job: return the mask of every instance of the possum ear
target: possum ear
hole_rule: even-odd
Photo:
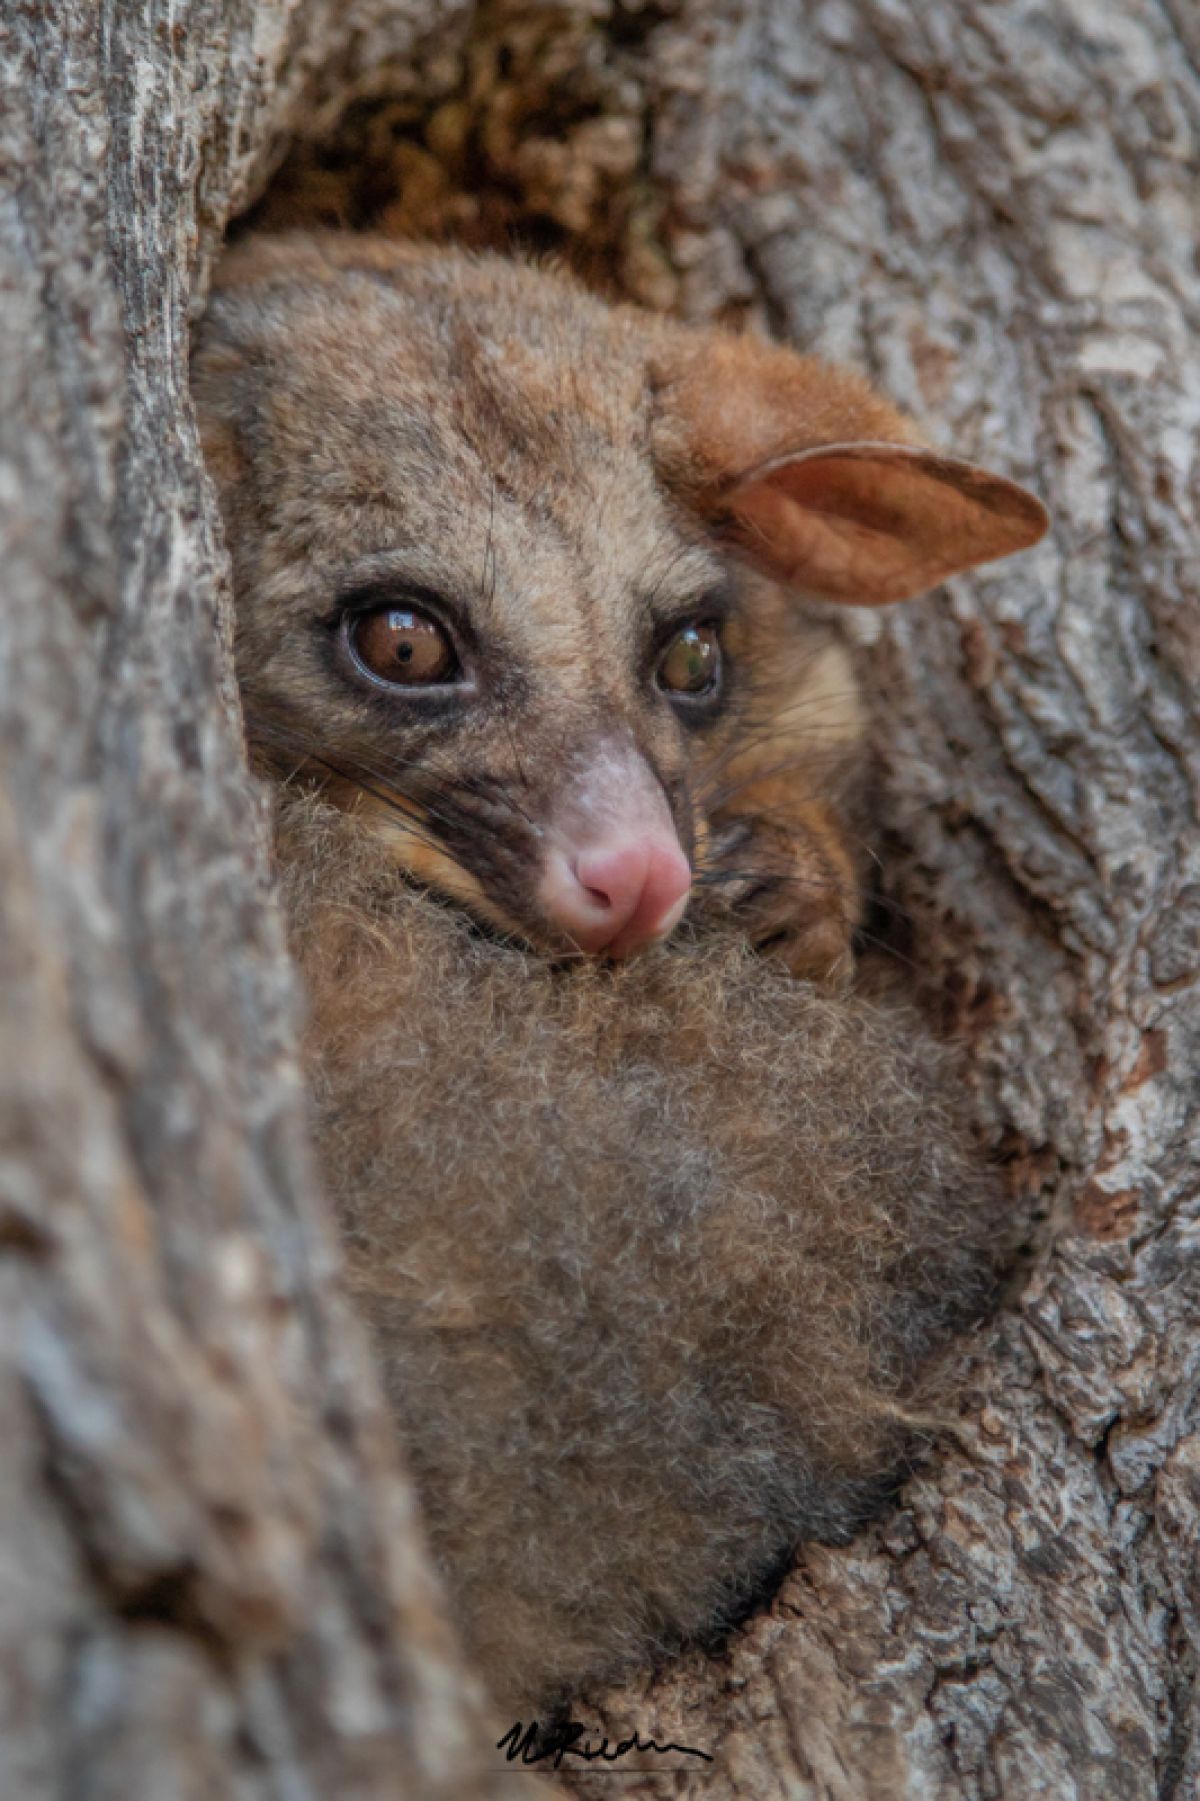
[[[720,499],[748,553],[773,576],[819,599],[869,606],[913,597],[961,571],[1030,547],[1043,536],[1049,520],[1039,500],[1018,485],[971,464],[910,445],[852,441],[774,458],[736,479]]]
[[[857,376],[753,339],[695,335],[666,354],[656,371],[658,400],[655,443],[663,473],[718,532],[731,539],[766,573],[815,599],[868,606],[911,598],[964,569],[1028,548],[1041,538],[1049,523],[1044,507],[1031,493],[1003,477],[921,446],[910,423]]]

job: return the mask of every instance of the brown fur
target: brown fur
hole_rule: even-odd
[[[873,579],[888,591],[937,550],[940,572],[1029,542],[1010,518],[1013,485],[970,471],[979,503],[937,536],[963,467],[914,450],[915,429],[859,377],[748,339],[688,330],[591,297],[568,278],[501,260],[359,237],[315,236],[249,241],[229,256],[195,356],[195,391],[209,464],[220,486],[238,593],[238,659],[250,731],[259,759],[283,774],[301,768],[370,820],[402,869],[505,931],[560,951],[535,902],[540,832],[561,793],[607,736],[626,738],[662,788],[696,876],[691,912],[726,912],[798,974],[845,973],[859,906],[853,839],[843,821],[862,728],[855,683],[842,643],[771,576],[838,598],[872,598]],[[478,704],[430,725],[410,707],[360,690],[335,663],[330,615],[340,593],[418,584],[451,598],[478,637],[486,679]],[[646,663],[656,626],[707,607],[720,596],[729,679],[726,705],[703,729],[687,729],[653,686]],[[852,440],[866,459],[821,453]]]
[[[846,1538],[880,1501],[905,1454],[905,1409],[923,1404],[916,1380],[934,1349],[982,1303],[997,1250],[991,1187],[968,1147],[948,1060],[905,1006],[833,995],[790,979],[727,934],[677,942],[614,969],[594,962],[563,969],[478,936],[463,915],[397,887],[386,850],[346,814],[296,795],[283,803],[279,840],[285,899],[313,1007],[308,1039],[319,1144],[344,1225],[351,1284],[378,1334],[387,1382],[434,1543],[468,1640],[498,1700],[523,1716],[586,1679],[610,1675],[734,1617],[799,1538]]]
[[[498,1699],[522,1712],[730,1620],[799,1538],[850,1534],[897,1475],[930,1356],[982,1302],[994,1264],[995,1210],[954,1108],[947,1059],[904,1007],[796,983],[747,946],[768,944],[791,972],[845,973],[860,887],[848,816],[862,717],[844,648],[774,576],[841,600],[904,592],[919,571],[999,553],[1036,534],[1037,506],[1004,483],[920,451],[910,425],[856,377],[747,341],[691,331],[598,302],[561,277],[501,261],[361,239],[299,238],[249,245],[230,257],[196,352],[195,394],[233,556],[246,723],[259,765],[281,778],[278,844],[285,901],[312,1004],[308,1049],[322,1159],[345,1228],[350,1281],[378,1335],[389,1392],[463,1629]],[[671,943],[618,968],[532,956],[521,944],[562,952],[539,916],[532,882],[544,820],[597,742],[620,730],[661,783],[697,878],[693,904]],[[478,705],[435,716],[363,687],[338,659],[336,632],[347,595],[391,584],[446,594],[478,638],[486,679]],[[732,683],[727,707],[703,731],[685,729],[648,677],[654,626],[701,611],[719,594]]]

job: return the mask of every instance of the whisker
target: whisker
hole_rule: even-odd
[[[718,888],[724,884],[743,883],[751,885],[757,889],[784,890],[789,889],[825,892],[845,896],[846,886],[834,880],[816,876],[786,875],[765,869],[743,868],[727,871],[708,871],[698,874],[693,881],[693,886],[699,888]]]
[[[790,804],[781,804],[774,808],[763,808],[740,813],[736,816],[739,823],[751,828],[758,823],[787,826],[793,822]],[[882,872],[884,867],[882,859],[877,850],[866,838],[849,826],[844,816],[836,822],[841,838],[851,844],[871,863]],[[697,867],[702,866],[706,860],[717,862],[720,853],[711,849],[697,861]]]
[[[483,794],[481,777],[454,778],[448,786],[446,776],[426,758],[420,762],[388,753],[369,762],[357,756],[344,761],[336,760],[307,741],[301,733],[256,719],[250,735],[274,747],[294,751],[333,774],[404,812],[396,799],[398,795],[450,831],[460,830],[471,822],[472,814],[454,804],[453,790]],[[407,793],[399,784],[409,769],[421,771],[424,786],[431,777],[443,783],[437,795]],[[488,796],[490,803],[500,805],[527,818],[512,797],[499,790]],[[417,824],[417,815],[407,814]]]
[[[714,788],[702,788],[697,791],[697,799],[703,803],[706,812],[713,815],[726,809],[732,800],[759,784],[801,770],[807,773],[812,772],[812,759],[787,759],[758,769],[742,778]],[[797,785],[784,802],[780,802],[771,812],[786,812],[790,807],[828,801],[834,797],[835,790],[831,784],[820,786],[811,784]]]
[[[391,785],[389,774],[360,761],[348,764],[314,746],[304,735],[290,728],[281,728],[273,721],[258,717],[249,724],[248,737],[252,744],[259,744],[269,749],[284,749],[301,757],[288,779],[293,780],[301,773],[305,764],[312,764],[381,801],[392,810],[401,814],[428,843],[435,846],[436,840],[428,829],[423,815],[438,816],[438,809]],[[443,813],[443,822],[449,825],[455,823]],[[396,767],[400,767],[399,760],[393,760]]]
[[[713,766],[718,767],[770,741],[779,734],[782,726],[807,714],[815,723],[820,723],[821,709],[839,707],[842,701],[854,698],[858,691],[849,688],[834,694],[802,695],[781,706],[763,701],[762,724],[756,731],[755,703],[753,699],[739,718],[740,732],[713,761]],[[841,742],[827,747],[827,751],[845,753],[847,746]],[[822,754],[813,746],[808,754]]]
[[[920,974],[920,965],[889,941],[871,932],[864,927],[855,927],[854,937],[861,943],[881,951],[890,959],[904,965],[907,970],[915,974]]]
[[[496,482],[493,476],[490,483],[489,517],[480,582],[480,593],[490,606],[494,604],[498,578],[494,538],[496,498]]]

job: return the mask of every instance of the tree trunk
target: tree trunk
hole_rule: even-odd
[[[337,5],[152,0],[140,7],[51,0],[3,16],[0,235],[0,536],[4,590],[0,676],[0,982],[2,989],[0,1480],[0,1793],[7,1797],[395,1796],[492,1793],[478,1705],[445,1627],[364,1345],[335,1287],[333,1242],[313,1180],[295,1059],[292,988],[267,887],[263,820],[245,781],[230,673],[226,587],[187,399],[187,314],[198,240],[209,250],[321,66],[328,72],[353,39]],[[380,8],[403,52],[414,26],[402,8]]]
[[[462,5],[450,0],[50,0],[1,21],[0,644],[0,1238],[2,1463],[0,1467],[0,1794],[125,1796],[499,1794],[482,1715],[445,1626],[359,1333],[346,1314],[304,1136],[290,985],[267,881],[262,819],[241,771],[222,560],[186,401],[187,320],[221,231],[262,189],[290,136],[314,141],[350,96],[383,95],[440,146],[473,116],[472,173],[496,205],[590,254],[639,297],[699,317],[750,314],[802,345],[861,362],[947,446],[1025,478],[1051,505],[1055,531],[1038,553],[880,623],[872,646],[888,871],[923,987],[965,1042],[982,1117],[1034,1222],[1034,1255],[976,1356],[961,1426],[882,1523],[847,1550],[805,1549],[775,1602],[717,1658],[693,1657],[598,1704],[597,1718],[710,1750],[703,1776],[626,1775],[622,1793],[763,1797],[1189,1796],[1200,1787],[1195,1701],[1200,1277],[1191,1271],[1200,1149],[1190,1102],[1200,1025],[1196,513],[1200,387],[1194,355],[1200,33],[1181,0],[1076,1],[680,0]],[[464,195],[412,146],[408,162],[453,224]]]

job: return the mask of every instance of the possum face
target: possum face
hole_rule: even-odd
[[[854,464],[865,438],[894,457],[920,459],[904,421],[860,383],[746,341],[686,332],[598,302],[563,279],[517,265],[359,239],[268,240],[232,255],[198,344],[193,381],[206,451],[221,494],[237,589],[237,654],[249,734],[256,757],[277,774],[303,773],[371,825],[404,875],[460,902],[479,918],[556,953],[574,949],[620,956],[671,932],[707,872],[719,823],[750,762],[825,767],[858,738],[858,715],[846,660],[831,635],[802,616],[773,576],[833,599],[890,598],[1030,538],[1030,513],[1007,507],[964,502],[962,481],[940,489],[972,518],[971,554],[947,557],[940,528],[893,483]],[[848,441],[851,457],[812,463],[811,444]]]

